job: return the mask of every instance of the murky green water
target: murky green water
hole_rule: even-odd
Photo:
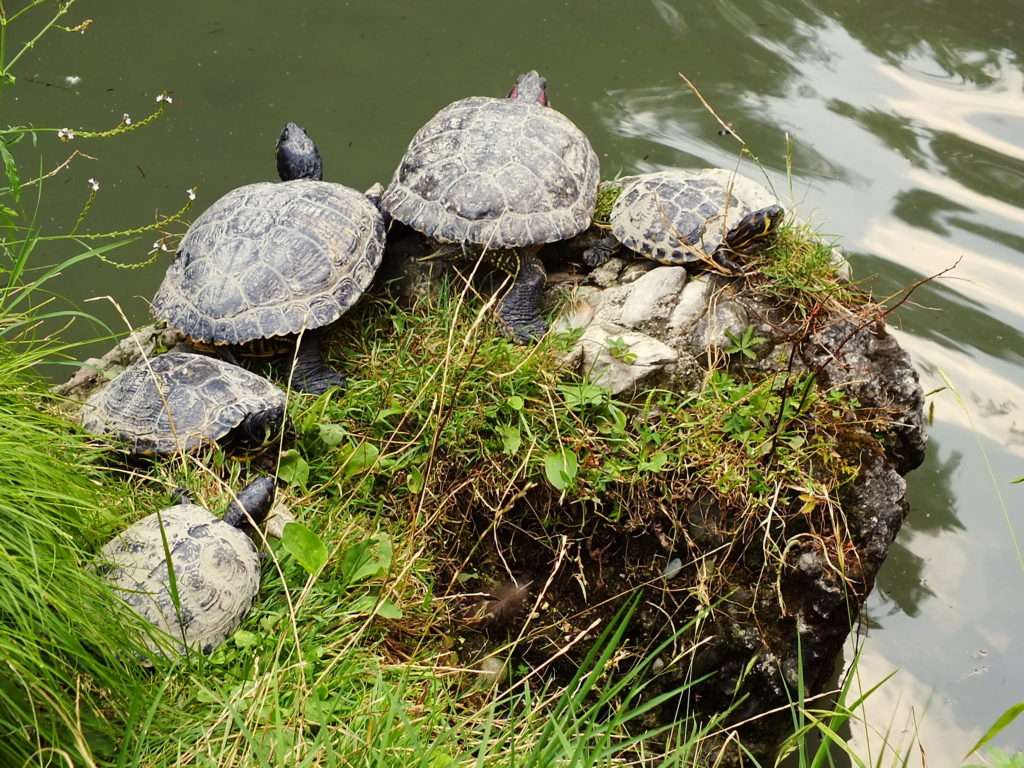
[[[1022,488],[1008,483],[1024,473],[1024,16],[1022,0],[894,0],[565,2],[274,2],[91,3],[81,1],[73,13],[97,18],[87,35],[54,34],[22,68],[19,86],[5,97],[3,122],[31,119],[40,124],[107,128],[127,112],[140,118],[163,88],[174,91],[175,104],[167,120],[111,143],[81,144],[99,160],[80,160],[48,186],[44,211],[54,229],[68,229],[85,197],[89,176],[103,185],[90,221],[92,229],[118,228],[179,207],[187,187],[198,186],[201,205],[242,183],[274,177],[273,144],[288,118],[304,124],[321,144],[328,177],[360,188],[389,177],[412,132],[440,106],[468,94],[504,94],[515,72],[535,67],[549,78],[552,102],[585,130],[600,153],[605,176],[666,166],[735,165],[737,149],[676,75],[685,72],[756,153],[785,202],[842,240],[859,276],[875,276],[875,289],[884,295],[962,259],[953,275],[921,288],[895,319],[900,340],[915,356],[926,391],[952,380],[964,404],[948,390],[936,396],[929,458],[910,478],[911,513],[869,603],[861,676],[866,686],[894,668],[901,670],[868,705],[873,724],[904,744],[916,728],[933,764],[953,764],[1004,708],[1024,697],[1024,566],[1015,555],[1010,526],[1024,539]],[[104,294],[116,298],[134,324],[147,321],[147,305],[167,262],[126,274],[95,263],[68,273],[61,289],[77,300]],[[42,143],[48,163],[57,164],[72,147],[47,136]],[[995,742],[1008,746],[1024,744],[1024,720]],[[102,303],[86,306],[122,328],[114,310]],[[152,237],[117,257],[143,259]],[[792,141],[793,179],[786,178],[786,135]],[[880,738],[855,728],[862,750]]]

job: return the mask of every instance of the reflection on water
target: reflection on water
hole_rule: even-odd
[[[1019,0],[896,2],[889,0],[727,0],[699,4],[660,0],[630,5],[529,2],[501,5],[458,0],[421,8],[396,0],[367,4],[301,4],[284,16],[273,0],[252,0],[244,13],[226,0],[184,0],[155,26],[154,7],[143,3],[96,10],[97,23],[86,39],[63,37],[57,50],[43,48],[6,114],[51,124],[108,125],[167,86],[178,91],[177,107],[166,121],[110,146],[92,147],[103,160],[78,166],[48,191],[46,210],[63,224],[74,221],[89,176],[101,176],[104,188],[90,217],[96,228],[116,228],[178,206],[184,189],[197,183],[204,203],[236,185],[273,176],[272,145],[283,121],[303,121],[321,143],[329,176],[361,188],[389,176],[411,134],[437,108],[460,96],[504,92],[513,73],[535,67],[550,78],[553,102],[589,133],[607,176],[676,165],[718,165],[765,177],[787,206],[841,240],[859,276],[869,277],[882,296],[961,261],[955,273],[921,287],[894,319],[901,341],[914,355],[927,391],[953,383],[969,412],[949,390],[934,394],[934,443],[925,464],[909,477],[912,511],[868,605],[869,628],[862,674],[873,682],[894,666],[903,670],[868,703],[877,724],[915,722],[931,755],[959,755],[1024,688],[1024,663],[1013,654],[1011,638],[1024,635],[1024,603],[998,599],[999,586],[1024,584],[1008,542],[1019,515],[1004,520],[999,500],[1021,509],[1019,488],[1006,483],[1024,471],[1024,225],[1024,19]],[[124,304],[132,322],[143,322],[163,265],[124,275],[94,263],[70,275],[66,290],[76,299],[107,291]],[[682,71],[747,143],[747,156],[677,77]],[[1003,733],[997,744],[1024,743],[1024,721]],[[44,144],[48,165],[58,162],[65,148]],[[856,737],[874,749],[878,738],[866,733]]]

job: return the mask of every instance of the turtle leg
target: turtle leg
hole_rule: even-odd
[[[514,275],[514,281],[499,305],[497,313],[503,334],[517,344],[525,344],[540,338],[547,330],[547,324],[541,313],[541,303],[546,282],[546,274],[543,264],[536,254],[536,249],[524,250],[509,253],[514,254],[516,263],[507,270]]]
[[[294,368],[292,374],[292,385],[295,390],[306,393],[319,395],[334,387],[345,389],[346,379],[341,373],[325,365],[322,355],[320,334],[313,332],[306,332],[302,336],[295,354]]]

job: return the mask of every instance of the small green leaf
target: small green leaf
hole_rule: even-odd
[[[392,416],[401,415],[405,413],[407,409],[396,407],[393,407],[384,409],[377,413],[374,419],[374,423],[387,423]]]
[[[621,434],[625,432],[627,422],[625,413],[618,407],[611,403],[606,404],[606,417],[599,423],[599,430],[604,433]]]
[[[312,575],[318,571],[327,561],[328,553],[326,546],[315,533],[302,523],[294,522],[289,522],[284,527],[282,535],[282,544],[285,550],[294,557],[307,572]]]
[[[510,456],[517,453],[521,445],[521,434],[518,426],[498,426],[497,430],[502,439],[503,451]]]
[[[372,595],[364,595],[353,602],[351,609],[355,612],[372,616],[376,615],[386,619],[396,620],[402,618],[404,614],[395,604],[388,600],[384,599],[378,602],[378,598]]]
[[[339,464],[344,467],[344,477],[349,478],[366,471],[375,464],[379,456],[379,450],[374,444],[362,442],[357,445],[351,445],[339,449]]]
[[[234,644],[239,648],[251,648],[256,646],[259,642],[259,637],[256,633],[242,629],[236,631],[232,637]]]
[[[522,410],[525,404],[524,400],[521,396],[513,395],[507,398],[506,402],[510,409],[517,412]]]
[[[657,452],[645,460],[641,460],[638,464],[638,469],[642,471],[655,472],[661,471],[665,466],[669,459],[669,455],[664,452]]]
[[[368,579],[385,575],[390,568],[392,560],[393,548],[390,537],[382,533],[378,533],[347,548],[342,557],[341,569],[347,583],[355,584]]]
[[[571,385],[558,385],[558,389],[562,395],[567,406],[572,409],[580,409],[586,406],[598,406],[605,402],[609,396],[608,391],[602,387],[591,384],[580,383]]]
[[[576,454],[571,450],[564,448],[560,452],[547,454],[544,458],[545,473],[548,480],[557,490],[564,491],[570,487],[577,476],[578,468],[578,460]]]
[[[278,472],[278,477],[285,482],[291,485],[305,486],[309,478],[309,465],[301,455],[295,449],[289,449],[281,454]]]
[[[1024,476],[1021,476],[1011,481],[1011,484],[1020,484],[1024,483]]]
[[[347,434],[345,428],[341,425],[329,423],[319,424],[319,436],[321,441],[329,447],[335,447],[342,443]]]
[[[417,467],[410,469],[407,475],[406,485],[409,491],[414,494],[419,494],[423,488],[423,478],[422,471]]]
[[[16,204],[19,201],[21,188],[19,175],[16,163],[13,156],[7,148],[6,142],[0,139],[0,153],[8,182],[12,198]]]

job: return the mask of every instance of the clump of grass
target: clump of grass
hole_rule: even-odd
[[[838,273],[833,244],[823,239],[806,224],[789,220],[782,224],[756,264],[757,290],[763,295],[788,304],[805,314],[817,308],[832,311],[842,307],[861,308],[870,302],[870,297],[855,285],[843,280]]]
[[[610,218],[612,209],[622,191],[622,186],[612,182],[602,182],[598,188],[594,212],[592,215],[592,220],[594,224],[604,227],[609,227],[611,223]]]
[[[113,511],[119,504],[104,494],[97,459],[99,454],[60,419],[50,415],[42,385],[24,373],[26,352],[18,353],[0,345],[0,493],[0,658],[0,762],[5,765],[83,763],[110,756],[132,711],[145,700],[146,682],[139,666],[146,629],[91,569],[89,551],[120,521]]]

